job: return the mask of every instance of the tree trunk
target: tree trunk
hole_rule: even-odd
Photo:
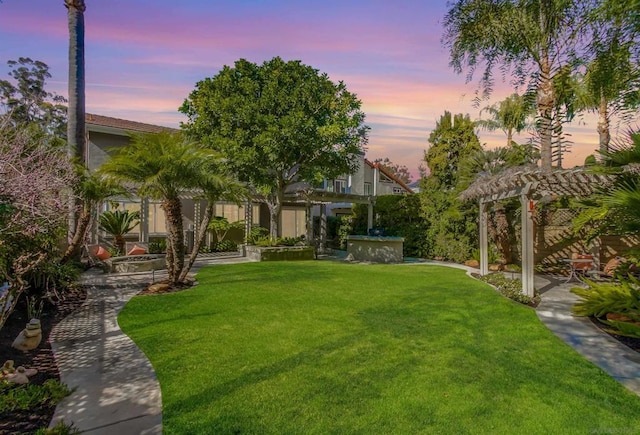
[[[116,248],[117,248],[119,255],[126,255],[125,248],[126,244],[123,236],[121,235],[117,235],[115,236],[114,237],[114,243]]]
[[[543,169],[552,169],[552,116],[555,103],[555,95],[551,75],[550,66],[547,58],[543,56],[543,62],[541,66],[540,77],[540,81],[537,93],[537,107],[540,119],[538,128],[541,142],[541,165]]]
[[[204,214],[201,220],[200,227],[197,240],[194,241],[194,247],[189,257],[187,264],[183,268],[180,274],[179,279],[180,282],[184,282],[197,257],[200,248],[206,237],[208,227],[214,215],[215,201],[208,201]]]
[[[496,236],[496,242],[499,250],[506,264],[512,264],[511,246],[510,233],[510,228],[506,210],[503,204],[497,203],[494,208],[495,214]]]
[[[69,45],[68,60],[69,64],[68,85],[68,108],[67,135],[68,151],[69,155],[80,163],[86,164],[85,106],[85,72],[84,49],[84,13],[86,8],[84,0],[65,0],[68,16]],[[77,211],[80,207],[81,199],[73,196],[70,202],[68,240],[72,243],[72,235],[77,234]]]
[[[168,241],[167,254],[167,268],[169,275],[169,280],[171,284],[177,284],[179,281],[179,274],[182,270],[184,263],[184,257],[185,253],[182,215],[181,208],[181,203],[178,197],[162,201],[161,207],[165,214],[168,226],[167,230],[168,232],[167,237]]]
[[[281,231],[279,223],[280,221],[283,198],[283,189],[277,188],[276,192],[270,195],[267,201],[267,205],[270,213],[270,236],[271,240],[274,240],[281,236]]]
[[[513,143],[513,129],[509,128],[507,132],[507,148],[511,148]]]
[[[68,246],[60,262],[65,263],[72,259],[80,258],[81,248],[88,228],[91,221],[92,210],[85,210],[80,217],[70,244]]]
[[[601,96],[598,113],[599,113],[599,118],[597,126],[597,130],[599,135],[599,150],[605,153],[609,151],[610,135],[610,128],[608,108],[607,101],[603,94]]]

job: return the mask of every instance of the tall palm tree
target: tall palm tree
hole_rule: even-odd
[[[78,258],[92,220],[100,203],[111,198],[118,196],[129,196],[129,192],[122,186],[100,176],[95,174],[89,174],[84,165],[77,165],[77,169],[82,175],[77,186],[76,197],[81,199],[82,203],[79,216],[75,226],[73,235],[69,244],[61,260],[62,263]]]
[[[468,69],[470,79],[477,67],[484,67],[481,83],[485,97],[492,91],[494,82],[493,69],[498,66],[503,74],[512,73],[512,81],[518,85],[528,84],[530,89],[536,92],[536,105],[538,113],[538,129],[540,140],[542,168],[552,168],[553,157],[554,110],[557,106],[553,79],[565,66],[573,64],[577,49],[586,32],[586,16],[590,6],[589,2],[580,2],[576,0],[458,0],[452,3],[444,21],[445,32],[442,41],[450,50],[450,64],[456,72],[461,73],[464,67]]]
[[[121,149],[101,167],[100,172],[116,182],[136,184],[138,196],[159,200],[167,222],[167,267],[170,284],[178,284],[183,269],[185,248],[180,194],[184,189],[199,188],[200,179],[211,161],[218,159],[217,154],[185,139],[180,132],[174,133],[166,132],[162,133],[133,135],[130,145]]]
[[[488,106],[481,110],[480,114],[487,112],[491,118],[476,121],[476,125],[489,131],[501,130],[507,135],[507,147],[511,147],[513,143],[513,137],[514,133],[518,134],[531,126],[529,119],[534,112],[533,107],[526,101],[524,97],[516,93],[514,93],[498,103]]]
[[[65,0],[64,4],[67,9],[69,38],[69,50],[68,55],[69,69],[68,80],[67,139],[69,155],[84,165],[86,157],[85,112],[85,72],[84,49],[84,14],[86,7],[84,0]],[[79,210],[82,206],[79,198],[73,196],[69,212],[69,221],[68,238],[71,246],[73,237],[77,232]],[[71,253],[78,253],[77,249],[73,249]]]

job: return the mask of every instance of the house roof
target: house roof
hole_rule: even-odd
[[[155,133],[177,131],[175,129],[168,127],[150,124],[127,120],[100,115],[87,113],[85,119],[88,130],[93,130],[114,129],[127,132],[146,133]],[[92,128],[92,126],[97,127],[99,128]]]
[[[398,184],[410,194],[414,193],[412,189],[405,183],[401,180],[394,174],[383,166],[378,163],[373,163],[366,159],[365,158],[365,163],[372,168],[376,168],[380,170],[383,174]]]

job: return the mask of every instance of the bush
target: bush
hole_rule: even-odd
[[[0,381],[0,413],[27,410],[34,407],[43,405],[54,406],[71,393],[71,390],[65,385],[54,379],[49,379],[42,385],[29,384],[25,385],[20,385],[12,384],[7,381]]]
[[[541,299],[536,289],[534,298],[522,293],[522,281],[519,279],[512,279],[508,278],[502,273],[494,273],[478,277],[480,280],[493,286],[504,296],[510,299],[525,305],[537,305]]]
[[[577,287],[570,290],[582,299],[574,305],[573,311],[577,316],[593,317],[597,318],[604,323],[614,327],[610,332],[620,335],[640,338],[640,281],[632,277],[619,283],[598,283],[587,280],[588,288]],[[607,317],[611,314],[615,315],[614,319]]]
[[[166,251],[167,243],[166,239],[159,239],[155,241],[150,241],[148,244],[148,250],[150,254],[158,254],[165,253]]]
[[[238,250],[238,246],[236,242],[232,240],[224,240],[213,244],[211,251],[212,252],[227,252],[236,251]]]

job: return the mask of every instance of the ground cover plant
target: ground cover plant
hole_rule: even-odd
[[[136,297],[125,306],[118,319],[121,326],[150,358],[162,387],[164,433],[599,433],[609,431],[640,431],[640,399],[552,335],[538,320],[533,309],[504,298],[486,284],[467,277],[462,270],[430,265],[359,265],[325,262],[219,264],[199,271],[197,287],[177,293]]]

